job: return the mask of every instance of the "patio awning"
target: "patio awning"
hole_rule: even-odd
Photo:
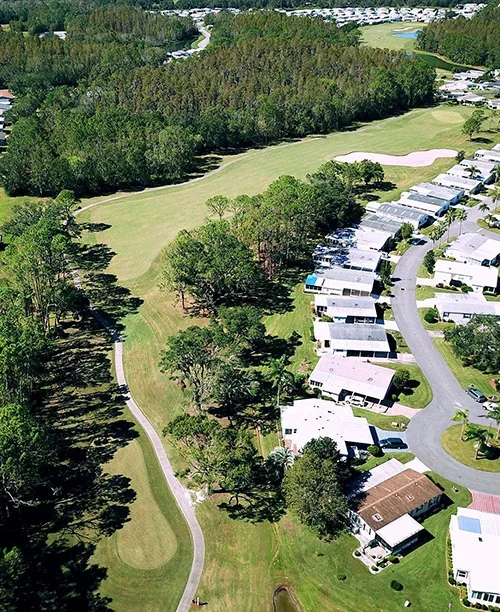
[[[421,524],[420,524],[407,513],[399,518],[377,531],[377,534],[391,549],[409,539],[424,529]]]

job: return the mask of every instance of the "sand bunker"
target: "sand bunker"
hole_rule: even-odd
[[[434,149],[426,151],[415,151],[406,155],[401,156],[363,152],[353,152],[348,154],[335,157],[335,161],[350,162],[361,161],[366,159],[386,165],[395,166],[420,167],[428,166],[432,164],[439,158],[452,158],[456,156],[457,151],[448,149]]]

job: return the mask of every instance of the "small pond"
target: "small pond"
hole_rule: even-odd
[[[282,586],[277,589],[276,590],[273,597],[273,606],[274,612],[300,612],[301,609],[295,599],[286,587]]]
[[[411,31],[401,32],[393,34],[394,37],[408,39],[416,39],[421,29],[415,31]]]

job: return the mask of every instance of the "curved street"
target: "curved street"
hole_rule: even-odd
[[[422,240],[420,244],[412,247],[402,256],[397,265],[393,276],[394,284],[391,302],[396,322],[418,364],[427,378],[433,392],[433,400],[411,420],[407,430],[407,439],[410,448],[419,459],[434,471],[456,483],[477,491],[492,494],[500,494],[500,474],[481,471],[463,465],[446,453],[441,444],[441,435],[447,428],[456,423],[451,420],[458,409],[468,409],[470,420],[487,426],[488,421],[487,412],[467,395],[451,371],[422,324],[418,313],[415,296],[416,281],[418,270],[426,252],[432,248],[432,243],[428,240]],[[481,215],[476,206],[469,211],[468,220],[463,223],[462,232],[478,232],[477,220]],[[457,223],[451,226],[450,235],[457,235],[459,227]],[[479,231],[497,240],[500,238],[497,234],[481,230]]]

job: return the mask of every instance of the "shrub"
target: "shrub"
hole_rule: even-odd
[[[340,581],[345,581],[347,578],[346,574],[337,574],[337,579]]]
[[[448,579],[449,584],[453,586],[456,585],[456,581],[453,577],[449,577],[449,581]]]
[[[402,584],[395,580],[392,580],[390,584],[390,586],[393,590],[398,591],[402,591],[404,587],[403,586]]]
[[[424,320],[428,323],[432,323],[436,322],[438,315],[437,310],[434,308],[429,308],[424,315]]]
[[[320,321],[323,322],[333,322],[333,318],[327,315],[324,315],[324,314],[320,317]]]
[[[470,607],[471,605],[470,601],[468,599],[464,598],[462,601],[462,604],[466,607]]]
[[[371,570],[374,572],[378,572],[379,570],[379,568],[378,567],[374,565],[375,566],[371,566]]]
[[[399,557],[398,557],[394,555],[390,555],[387,557],[390,562],[394,564],[398,564],[400,561]]]
[[[468,293],[473,291],[473,289],[469,286],[465,284],[462,284],[461,289],[462,292],[464,293]]]
[[[359,557],[361,556],[361,554],[357,549],[354,553],[354,556]]]
[[[383,452],[383,451],[379,446],[375,445],[371,445],[369,446],[368,446],[367,450],[372,456],[377,457],[382,457],[384,453]]]

